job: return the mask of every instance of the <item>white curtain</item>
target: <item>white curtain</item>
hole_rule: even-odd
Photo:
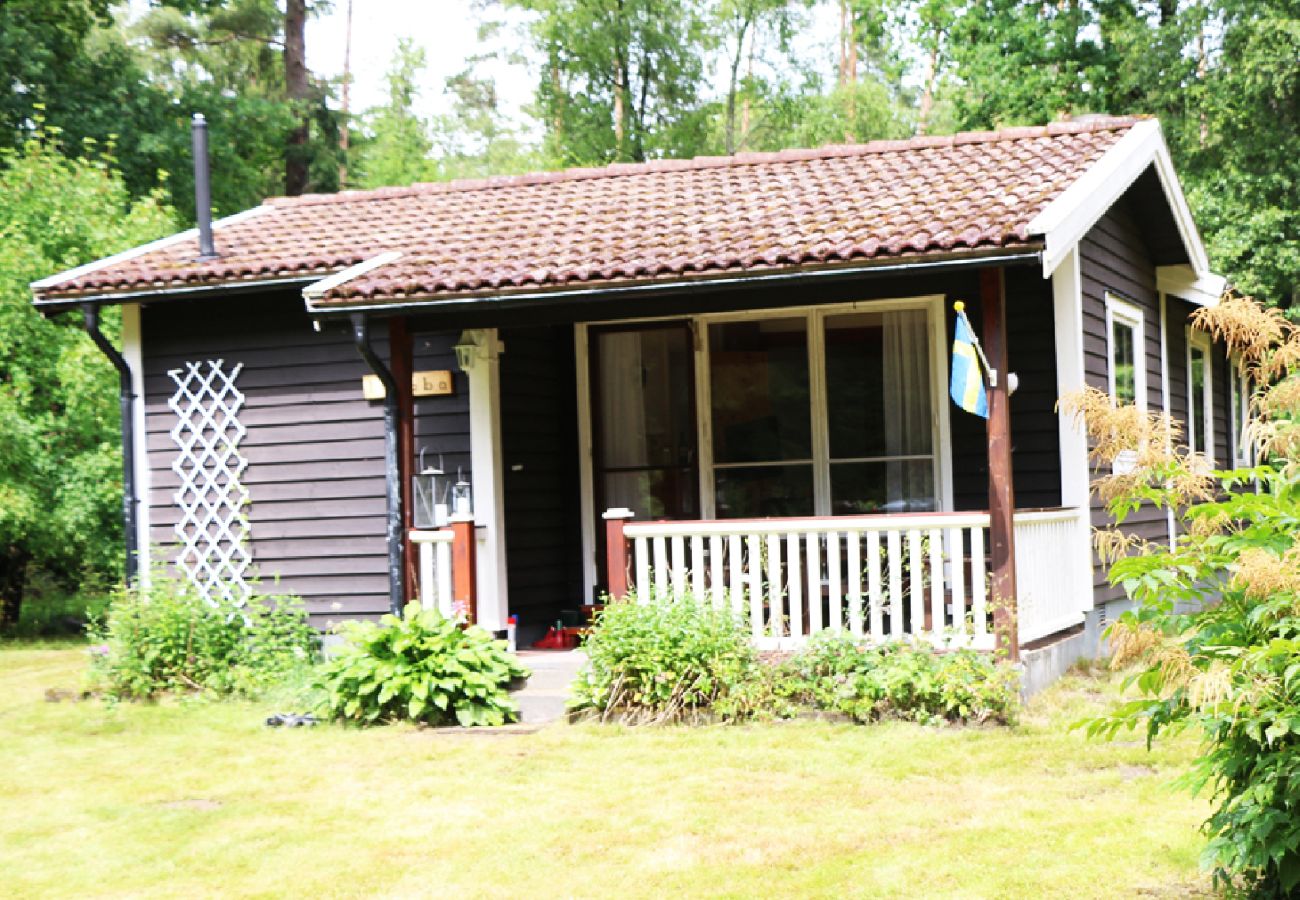
[[[637,331],[604,333],[599,336],[600,371],[599,375],[601,463],[605,467],[615,467],[643,465],[647,462],[646,416],[643,375],[642,334]],[[625,506],[644,514],[644,498],[640,489],[640,477],[629,474],[606,479],[605,503],[609,507]]]
[[[883,313],[884,377],[884,404],[886,428],[886,454],[891,457],[932,453],[930,359],[927,315],[924,310],[903,310]],[[927,460],[892,460],[887,463],[887,500],[893,509],[904,503],[907,508],[927,508],[933,503],[932,464]]]

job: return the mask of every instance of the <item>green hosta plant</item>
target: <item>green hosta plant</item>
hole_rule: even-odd
[[[432,725],[501,725],[517,719],[517,709],[507,693],[510,683],[530,674],[501,643],[480,627],[462,627],[457,621],[413,603],[407,606],[402,617],[386,615],[377,623],[347,622],[342,628],[344,645],[323,667],[318,681],[325,715],[365,725],[405,720]]]

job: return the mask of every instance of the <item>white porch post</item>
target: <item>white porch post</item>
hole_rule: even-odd
[[[1058,399],[1085,388],[1082,283],[1078,250],[1075,245],[1052,274]],[[1074,548],[1084,562],[1080,570],[1091,574],[1092,564],[1090,517],[1090,473],[1087,436],[1082,424],[1076,424],[1073,415],[1060,408],[1058,419],[1062,506],[1082,510]],[[1093,607],[1091,578],[1086,588],[1080,588],[1080,608],[1085,610]]]
[[[504,499],[502,487],[502,453],[501,442],[499,357],[504,348],[495,329],[480,329],[463,332],[458,347],[458,363],[469,379],[471,467],[474,517],[479,543],[476,566],[479,624],[490,630],[504,630],[508,615]]]
[[[133,408],[134,430],[134,478],[137,497],[136,524],[138,555],[138,584],[148,588],[151,573],[150,542],[150,472],[146,426],[142,338],[140,308],[138,303],[122,304],[122,355],[131,369],[133,388],[136,398]]]

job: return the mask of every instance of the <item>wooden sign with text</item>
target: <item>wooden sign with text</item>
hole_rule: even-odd
[[[414,397],[443,396],[454,394],[453,376],[451,370],[427,370],[412,373],[412,393]],[[385,395],[383,384],[375,374],[362,376],[363,397],[368,400],[382,400]]]

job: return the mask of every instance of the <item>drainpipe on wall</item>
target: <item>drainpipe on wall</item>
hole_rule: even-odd
[[[121,421],[123,468],[123,517],[126,553],[124,573],[127,584],[134,584],[138,570],[137,498],[135,479],[134,407],[136,396],[134,392],[132,372],[126,360],[100,330],[99,306],[85,302],[82,306],[84,328],[90,337],[118,371],[120,381],[119,394]]]
[[[387,510],[387,528],[386,533],[390,590],[390,611],[395,615],[401,614],[405,601],[405,575],[403,561],[403,524],[402,490],[399,460],[399,441],[400,401],[396,380],[388,367],[379,357],[372,346],[367,317],[362,313],[353,313],[351,319],[354,341],[360,354],[384,386],[385,469]]]

